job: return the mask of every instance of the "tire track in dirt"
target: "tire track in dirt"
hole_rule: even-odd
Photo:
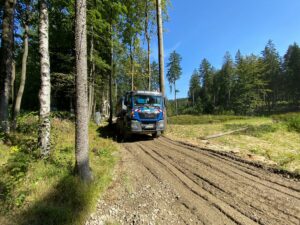
[[[202,158],[210,161],[209,165],[217,169],[217,168],[214,164],[221,161],[223,162],[222,166],[229,165],[228,169],[237,175],[242,176],[254,182],[276,190],[284,193],[290,195],[295,198],[300,199],[299,193],[300,191],[299,181],[294,181],[293,179],[289,179],[289,183],[285,181],[287,180],[283,177],[265,170],[252,165],[235,160],[237,158],[239,161],[239,158],[232,156],[227,157],[227,153],[225,154],[221,152],[220,153],[212,152],[200,149],[196,147],[187,146],[163,138],[159,140],[159,143],[163,145],[168,146],[174,150],[176,150],[176,146],[180,150],[185,150],[187,156],[188,156],[192,153],[198,153],[196,156],[202,163],[206,163]],[[186,150],[191,150],[187,152]]]
[[[226,177],[220,176],[212,170],[207,170],[207,168],[200,167],[197,165],[196,167],[193,165],[197,164],[191,159],[184,164],[179,160],[173,154],[174,158],[170,156],[166,153],[164,148],[157,150],[155,145],[147,143],[147,147],[149,147],[155,152],[162,157],[169,161],[171,164],[184,173],[193,180],[199,185],[207,191],[216,196],[223,199],[228,204],[235,209],[255,221],[260,221],[261,224],[276,224],[280,223],[284,224],[284,222],[289,220],[296,225],[300,218],[295,217],[286,210],[277,209],[272,211],[266,211],[265,209],[269,207],[269,205],[276,207],[280,203],[273,203],[273,201],[269,201],[265,202],[265,196],[260,196],[259,192],[252,188],[250,189],[245,186],[240,188],[238,183],[233,180],[227,181]],[[288,206],[290,205],[285,204],[283,209],[289,208],[289,211],[294,210]],[[252,198],[255,195],[259,196],[254,202]],[[223,180],[222,184],[218,183],[219,180]],[[201,173],[195,172],[195,170],[200,172]],[[264,201],[261,201],[262,198]],[[294,212],[295,214],[298,212]]]
[[[200,148],[195,146],[174,141],[167,138],[162,138],[158,140],[168,143],[167,144],[171,143],[175,146],[183,147],[190,150],[198,152],[201,151],[201,154],[207,155],[207,156],[216,158],[218,160],[223,160],[233,166],[237,168],[262,180],[270,181],[271,183],[275,183],[281,186],[300,192],[299,179],[300,176],[297,176],[296,181],[297,182],[293,182],[293,179],[290,179],[290,182],[286,183],[284,178],[275,173],[266,173],[266,169],[264,169],[264,165],[251,161],[247,161],[229,153],[205,148]],[[257,168],[254,171],[253,168]],[[283,172],[282,170],[278,172]],[[262,173],[259,172],[262,171]]]
[[[300,224],[300,204],[299,181],[286,178],[250,164],[237,160],[233,157],[204,150],[191,146],[186,146],[180,143],[164,138],[160,138],[156,140],[138,141],[130,143],[125,143],[122,145],[142,163],[151,174],[162,181],[170,184],[181,196],[178,200],[183,205],[190,210],[191,214],[197,215],[199,224]]]

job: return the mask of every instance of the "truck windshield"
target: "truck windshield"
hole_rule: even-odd
[[[134,106],[140,106],[145,105],[158,107],[162,107],[162,98],[161,96],[157,96],[141,95],[136,95],[133,97],[134,101]]]

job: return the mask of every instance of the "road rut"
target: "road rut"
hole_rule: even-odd
[[[126,213],[130,214],[134,208],[134,214],[140,214],[134,206],[137,199],[133,199],[131,203],[118,201],[118,207],[126,209],[121,218],[117,216],[113,219],[123,224],[168,224],[193,224],[239,224],[243,225],[260,224],[280,224],[284,225],[289,224],[300,225],[300,180],[288,178],[265,169],[252,163],[248,163],[232,155],[224,154],[187,145],[162,137],[154,140],[147,139],[137,140],[133,142],[123,143],[123,154],[131,157],[131,162],[135,161],[131,168],[133,174],[141,173],[135,176],[134,182],[138,183],[134,191],[145,185],[149,185],[155,188],[150,192],[156,192],[159,186],[165,185],[166,189],[162,191],[160,198],[152,197],[149,193],[144,195],[142,199],[147,202],[149,198],[148,214],[153,208],[150,203],[159,201],[155,207],[159,209],[166,208],[169,213],[157,213],[152,220],[124,220]],[[108,203],[112,200],[108,197],[99,204],[100,214],[104,207],[100,205],[106,204],[106,207],[113,203]],[[118,199],[127,198],[125,193],[120,192]],[[163,208],[159,205],[165,204]],[[142,213],[147,214],[147,210]]]

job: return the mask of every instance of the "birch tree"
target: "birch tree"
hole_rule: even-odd
[[[5,0],[4,5],[4,11],[2,23],[2,56],[0,60],[0,126],[1,130],[5,132],[5,133],[9,133],[9,109],[8,111],[9,105],[9,99],[11,92],[11,82],[13,70],[13,58],[14,36],[13,30],[14,24],[14,12],[16,1],[14,0]]]
[[[76,147],[75,154],[76,160],[75,171],[84,182],[88,182],[92,180],[92,175],[89,166],[89,153],[88,130],[88,112],[87,79],[87,50],[86,17],[86,0],[76,0],[76,10],[75,33],[75,38],[76,60],[76,136]]]
[[[49,45],[49,31],[48,33],[49,24],[47,3],[46,0],[41,0],[40,3],[39,31],[39,42],[40,62],[41,84],[39,96],[40,105],[39,118],[39,134],[38,138],[39,146],[41,150],[41,156],[46,157],[50,154],[50,132],[51,128],[50,119],[50,97],[51,93],[50,72]]]

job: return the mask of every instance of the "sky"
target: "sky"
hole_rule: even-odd
[[[198,69],[203,58],[207,58],[213,66],[218,69],[222,66],[223,58],[227,50],[234,57],[238,49],[244,55],[253,54],[260,55],[267,42],[271,39],[275,45],[280,55],[284,55],[289,45],[295,42],[300,43],[300,0],[171,0],[171,5],[168,11],[170,20],[164,23],[164,30],[165,66],[167,63],[170,52],[174,50],[182,56],[182,74],[180,80],[177,81],[177,87],[180,92],[177,94],[179,98],[187,97],[189,85],[189,81],[194,69]],[[157,61],[157,43],[153,43],[152,59]],[[166,94],[169,99],[173,99],[173,94],[170,93],[169,85],[166,79]],[[167,73],[167,69],[165,69],[165,74]]]

